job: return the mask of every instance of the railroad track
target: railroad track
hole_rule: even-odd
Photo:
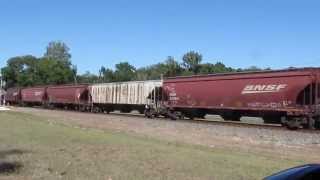
[[[256,128],[263,129],[269,129],[281,131],[290,131],[288,132],[296,131],[304,133],[320,134],[320,130],[301,129],[295,130],[290,130],[283,126],[278,124],[266,124],[250,123],[235,121],[225,121],[213,120],[199,119],[195,119],[192,121],[198,122],[212,124],[216,124],[229,126],[240,127]],[[189,120],[182,120],[185,121],[191,121]]]
[[[173,120],[163,117],[157,117],[149,120],[159,120],[183,122],[189,123],[200,124],[198,123],[205,124],[220,125],[238,127],[256,128],[263,129],[267,129],[283,131],[293,131],[286,128],[278,124],[270,124],[254,123],[250,123],[239,121],[228,121],[209,119],[198,119],[200,118],[192,119],[181,119]],[[71,110],[59,109],[53,109],[51,110],[57,111],[73,112],[82,113],[88,114],[88,113],[104,115],[109,115],[122,116],[140,118],[147,118],[142,114],[130,113],[110,112],[109,114],[105,113],[101,113],[83,112]],[[300,129],[299,130],[295,130],[297,131],[305,133],[320,133],[320,130]],[[44,108],[38,107],[32,107],[38,109],[42,109]],[[51,109],[44,109],[46,110],[50,110]]]
[[[283,126],[279,124],[266,124],[254,123],[250,123],[238,121],[225,121],[221,120],[205,119],[198,119],[200,118],[192,119],[184,119],[172,120],[167,118],[161,117],[157,117],[149,120],[158,120],[175,121],[191,123],[196,123],[194,124],[203,123],[201,124],[224,125],[228,126],[241,127],[256,128],[265,129],[269,129],[283,131],[294,131],[294,130],[290,130]],[[143,114],[125,113],[112,112],[110,113],[111,115],[124,116],[146,118]],[[319,130],[299,129],[300,130],[296,130],[297,131],[305,133],[320,133],[320,131]]]
[[[259,128],[262,129],[269,129],[283,131],[292,131],[294,130],[290,130],[283,126],[278,124],[270,124],[254,123],[250,123],[238,121],[228,121],[209,119],[202,119],[196,118],[198,119],[183,119],[173,120],[176,121],[185,122],[189,123],[193,123],[197,124],[200,123],[204,124],[221,125],[231,126],[238,127]],[[146,118],[143,114],[125,113],[112,112],[109,114],[114,115],[121,116]],[[305,133],[320,133],[320,131],[318,130],[299,129],[297,131]],[[154,118],[150,120],[161,120],[174,121],[172,120],[167,118],[161,117],[157,117],[159,118]],[[103,113],[98,113],[101,114]]]

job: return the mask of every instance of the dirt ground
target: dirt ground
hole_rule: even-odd
[[[262,153],[286,159],[291,159],[291,158],[303,160],[311,163],[320,161],[320,133],[316,133],[310,134],[297,131],[279,130],[275,130],[260,128],[238,127],[226,126],[219,124],[208,124],[184,121],[172,121],[164,119],[148,119],[136,116],[129,116],[113,114],[99,114],[83,113],[68,111],[64,111],[48,110],[32,108],[19,108],[13,107],[12,111],[22,112],[44,117],[52,123],[62,123],[69,126],[76,126],[82,128],[91,128],[105,130],[114,130],[122,132],[131,133],[141,136],[153,137],[175,142],[181,142],[206,146],[219,149],[228,148],[234,151],[248,152],[257,154]]]

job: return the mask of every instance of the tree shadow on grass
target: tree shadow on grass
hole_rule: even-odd
[[[6,150],[0,151],[0,174],[9,174],[18,172],[23,166],[23,164],[19,162],[13,161],[15,162],[10,162],[2,160],[9,156],[14,155],[21,155],[27,152],[27,151],[16,149],[9,149],[11,150]]]
[[[0,162],[0,174],[9,174],[19,172],[19,170],[24,166],[19,162]]]
[[[28,151],[16,149],[9,149],[11,150],[6,150],[0,151],[0,158],[2,159],[8,157],[6,156],[15,155],[20,155],[25,153]]]

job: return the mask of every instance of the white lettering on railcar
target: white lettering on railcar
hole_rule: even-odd
[[[266,93],[271,93],[278,92],[287,87],[287,84],[268,84],[266,85],[260,84],[256,85],[246,85],[242,91],[242,94],[249,94]]]
[[[42,92],[38,91],[37,90],[34,94],[36,95],[34,96],[41,96],[42,94]]]

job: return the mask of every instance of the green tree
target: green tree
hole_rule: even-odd
[[[174,77],[180,75],[183,70],[182,69],[178,62],[174,60],[175,59],[171,56],[168,56],[168,57],[165,62],[166,67],[167,69],[165,74],[163,74],[167,77]]]
[[[183,70],[179,63],[177,61],[176,62],[172,56],[168,56],[164,63],[160,63],[145,67],[139,68],[136,72],[136,79],[139,80],[144,80],[159,79],[162,77],[160,76],[169,77],[173,77],[181,75],[181,74],[183,71]]]
[[[63,42],[59,41],[53,41],[49,43],[46,49],[46,51],[44,55],[44,57],[53,59],[64,62],[65,63],[69,65],[71,65],[71,60],[70,62],[71,57],[70,50],[68,46]]]
[[[102,66],[99,71],[99,78],[102,79],[103,79],[105,71],[106,71],[106,68],[103,66]]]
[[[77,66],[76,65],[72,65],[71,70],[72,70],[73,78],[74,83],[77,84],[78,83],[77,76]]]
[[[36,75],[37,71],[37,64],[39,60],[36,57],[29,55],[25,56],[21,56],[10,58],[7,62],[7,66],[3,68],[2,69],[2,73],[3,79],[7,82],[6,85],[8,89],[8,87],[19,86],[30,86],[34,85],[38,83],[39,79]]]
[[[115,82],[116,81],[130,81],[135,79],[135,76],[136,68],[128,63],[129,62],[121,62],[118,64],[116,64],[116,69],[114,73]]]
[[[256,66],[251,66],[245,69],[242,70],[244,71],[260,71],[264,69],[259,68]]]
[[[143,81],[148,80],[150,78],[149,75],[148,69],[146,67],[142,67],[142,68],[137,69],[136,74],[136,79],[134,80]]]
[[[100,81],[98,76],[89,72],[88,70],[87,72],[81,75],[78,75],[77,78],[79,83],[98,83]]]
[[[100,81],[106,83],[115,81],[113,80],[115,79],[113,70],[112,70],[108,68],[104,68],[106,67],[102,66],[99,71],[99,77]]]
[[[214,73],[224,73],[236,71],[234,69],[226,66],[221,62],[217,62],[214,66]]]
[[[38,64],[38,71],[37,76],[41,79],[40,84],[46,85],[47,84],[65,84],[74,82],[76,70],[74,69],[70,66],[65,64],[65,62],[55,60],[55,59],[44,57],[43,59],[42,57]]]
[[[149,80],[160,79],[162,74],[165,77],[168,72],[168,68],[166,64],[164,63],[158,63],[153,65],[141,68],[139,68],[136,72],[137,81],[138,80]]]
[[[182,57],[183,62],[182,64],[186,71],[190,71],[194,73],[195,74],[197,74],[199,71],[199,64],[200,64],[202,60],[202,56],[201,54],[194,51],[191,51],[187,53],[183,56],[183,59]]]
[[[232,72],[236,71],[236,70],[230,67],[225,66],[222,62],[218,62],[215,64],[208,63],[202,64],[200,66],[200,74],[206,74],[219,73],[223,73]]]
[[[182,76],[190,76],[194,75],[194,72],[186,70],[182,72],[181,75]]]
[[[182,64],[179,64],[173,57],[168,56],[164,62],[159,63],[137,69],[132,65],[127,62],[121,62],[117,64],[114,71],[103,66],[100,69],[98,75],[87,72],[81,75],[77,75],[77,68],[71,62],[71,54],[69,53],[69,49],[65,43],[52,41],[48,44],[46,54],[41,58],[37,58],[33,56],[21,56],[10,58],[7,62],[7,66],[1,69],[2,76],[6,83],[7,87],[20,86],[28,86],[54,84],[78,83],[89,83],[112,82],[138,80],[143,80],[160,79],[163,74],[164,77],[187,76],[195,74],[206,74],[232,72],[253,71],[265,70],[254,66],[244,69],[235,69],[225,66],[221,61],[214,64],[210,63],[201,64],[202,60],[202,54],[192,51],[189,52],[184,55]]]
[[[206,64],[201,64],[200,66],[200,70],[199,74],[209,74],[214,73],[215,69],[215,68],[214,64],[208,63],[204,63]]]

